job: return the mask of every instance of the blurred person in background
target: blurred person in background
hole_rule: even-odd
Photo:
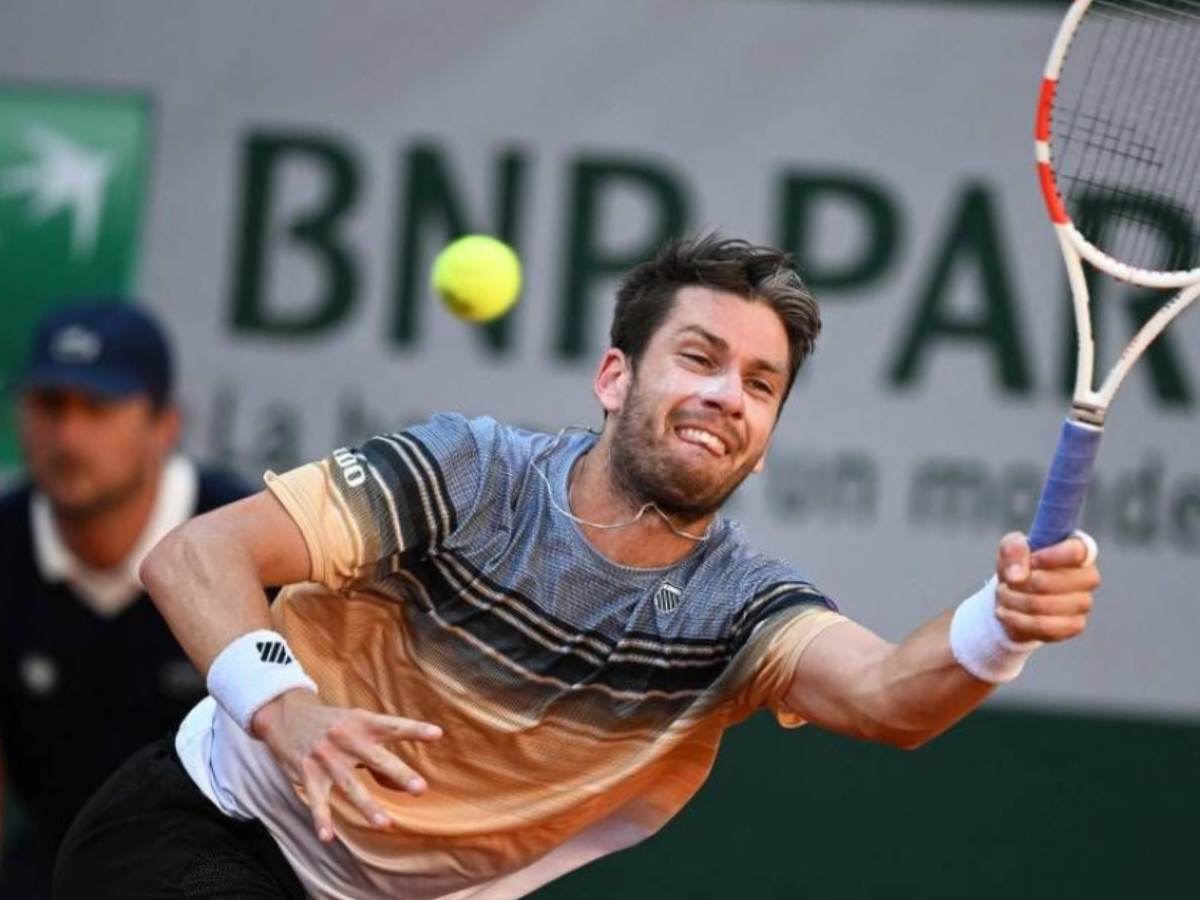
[[[94,302],[58,308],[45,317],[37,331],[29,365],[17,387],[17,411],[27,477],[0,498],[0,563],[6,582],[0,593],[0,808],[12,795],[26,815],[8,825],[0,858],[0,898],[48,898],[53,857],[70,822],[92,792],[135,749],[172,729],[205,692],[203,683],[143,590],[136,573],[144,555],[162,536],[191,517],[246,495],[243,484],[201,468],[175,451],[182,420],[172,398],[172,357],[164,332],[147,313],[120,302]]]

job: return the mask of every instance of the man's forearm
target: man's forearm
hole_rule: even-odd
[[[956,661],[950,649],[949,634],[952,612],[946,612],[922,626],[879,658],[868,670],[863,686],[870,700],[869,708],[876,711],[867,716],[878,731],[870,737],[901,747],[916,747],[939,734],[975,708],[994,690],[995,685],[980,680],[969,673]]]
[[[924,624],[899,644],[892,644],[856,622],[846,621],[821,633],[802,654],[785,705],[817,726],[850,736],[906,748],[915,747],[937,735],[979,704],[990,692],[993,686],[970,675],[955,659],[950,649],[949,632],[953,613],[947,612]]]
[[[236,637],[252,630],[271,627],[268,602],[251,554],[239,541],[222,532],[215,522],[199,518],[173,531],[148,555],[140,570],[142,581],[157,607],[188,656],[201,672],[206,672],[217,654]]]
[[[926,623],[899,644],[891,644],[857,623],[848,620],[820,633],[800,656],[784,705],[811,722],[837,732],[911,749],[936,736],[979,705],[997,685],[1016,677],[1031,652],[1043,643],[1069,639],[1083,631],[1100,575],[1086,541],[1072,538],[1032,554],[1024,537],[1014,531],[1000,540],[994,579],[955,608]]]

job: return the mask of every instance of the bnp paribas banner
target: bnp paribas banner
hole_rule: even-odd
[[[1074,343],[1063,274],[1034,179],[1031,123],[1039,72],[1063,4],[647,0],[420,3],[298,0],[192,3],[113,0],[101,6],[16,0],[0,9],[0,241],[5,329],[20,329],[33,305],[76,286],[62,274],[104,258],[108,282],[123,282],[140,246],[139,294],[167,320],[179,344],[191,451],[253,473],[282,468],[445,408],[551,429],[601,422],[589,383],[605,338],[615,278],[670,234],[712,228],[791,249],[823,305],[827,329],[781,420],[766,469],[738,492],[733,511],[766,550],[796,560],[850,613],[893,639],[977,587],[989,571],[998,536],[1027,524],[1066,403]],[[1102,545],[1106,582],[1093,628],[1078,642],[1041,653],[1004,699],[1200,719],[1200,459],[1199,317],[1190,317],[1147,356],[1114,408],[1086,520]],[[493,327],[468,326],[445,313],[427,288],[430,258],[451,235],[472,230],[499,234],[520,250],[528,283],[517,311]],[[1101,352],[1111,354],[1147,312],[1146,295],[1106,286],[1095,297]],[[148,109],[155,115],[153,172],[145,154]]]

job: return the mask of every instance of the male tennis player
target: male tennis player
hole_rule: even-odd
[[[902,747],[915,747],[945,729],[1018,672],[1038,642],[1065,639],[1082,630],[1099,577],[1084,541],[1072,539],[1031,555],[1019,534],[1000,542],[994,578],[963,602],[893,646],[847,618],[792,565],[756,554],[737,525],[717,515],[729,493],[762,463],[783,402],[820,329],[817,307],[782,253],[711,237],[673,244],[628,274],[619,290],[610,347],[600,361],[593,385],[605,415],[603,431],[543,435],[449,414],[267,480],[267,491],[180,528],[160,544],[141,570],[147,586],[191,658],[206,672],[211,695],[188,716],[174,741],[148,748],[104,787],[75,824],[57,868],[58,898],[154,897],[493,898],[520,896],[560,874],[653,834],[683,806],[705,780],[724,730],[765,706],[789,726],[803,722]],[[291,584],[269,610],[263,585]]]

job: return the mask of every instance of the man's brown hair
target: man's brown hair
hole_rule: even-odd
[[[781,318],[789,344],[789,378],[780,405],[786,400],[801,364],[812,353],[822,325],[817,303],[794,268],[791,256],[777,249],[711,233],[697,237],[671,240],[651,259],[635,267],[626,274],[618,287],[610,337],[612,347],[623,351],[635,368],[650,340],[674,307],[680,287],[699,286],[744,297],[747,301],[765,303]]]

